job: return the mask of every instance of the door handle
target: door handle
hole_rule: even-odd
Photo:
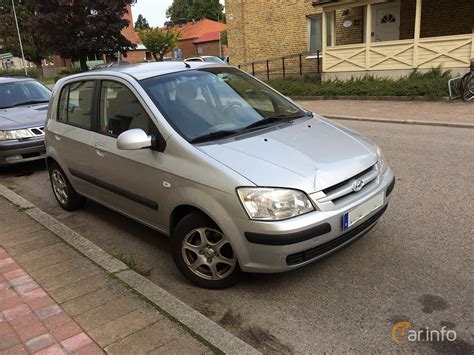
[[[105,147],[104,145],[100,143],[96,143],[95,146],[96,150],[96,154],[101,157],[105,157]]]
[[[62,140],[61,139],[61,137],[55,134],[54,133],[54,138],[58,141]]]

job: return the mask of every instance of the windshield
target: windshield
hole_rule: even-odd
[[[4,109],[26,105],[49,102],[51,95],[51,91],[38,82],[31,80],[33,81],[22,81],[0,84],[0,109]]]
[[[193,141],[200,137],[212,135],[214,133],[225,132],[234,133],[243,132],[248,126],[257,127],[259,121],[268,120],[275,118],[293,118],[305,116],[306,113],[279,94],[259,82],[250,76],[234,68],[208,68],[204,69],[175,73],[142,80],[141,84],[168,121],[187,141]]]

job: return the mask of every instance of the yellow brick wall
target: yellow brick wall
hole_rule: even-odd
[[[308,34],[307,17],[321,12],[321,10],[312,6],[312,0],[226,0],[226,8],[228,31],[229,51],[230,59],[233,65],[253,61],[308,51]]]
[[[233,65],[299,53],[306,52],[308,48],[308,28],[307,17],[320,13],[322,9],[312,6],[312,0],[226,0],[226,7],[229,47],[229,54]],[[362,43],[363,37],[363,7],[349,9],[349,14],[343,16],[340,10],[336,12],[336,41],[337,45],[344,44]],[[354,22],[353,26],[344,29],[343,24],[347,19]]]
[[[347,14],[343,15],[343,10],[336,11],[336,45],[341,45],[361,43],[363,42],[364,28],[364,11],[365,7],[361,6],[349,9],[348,10]],[[346,28],[343,25],[345,21],[352,21],[352,26]]]

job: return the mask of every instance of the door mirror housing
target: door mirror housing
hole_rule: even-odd
[[[155,140],[153,136],[147,134],[141,129],[131,129],[122,133],[118,136],[117,143],[117,148],[121,150],[138,150],[146,148],[153,148]]]

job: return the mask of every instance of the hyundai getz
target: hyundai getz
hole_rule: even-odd
[[[86,199],[90,199],[138,221],[170,237],[174,261],[181,272],[193,283],[206,288],[224,288],[235,284],[244,272],[271,273],[295,269],[321,258],[360,237],[374,226],[385,211],[394,185],[394,176],[378,146],[361,135],[306,110],[255,78],[233,67],[201,63],[150,63],[79,74],[62,79],[55,86],[46,124],[47,161],[53,193],[61,207],[69,211],[82,207]]]

